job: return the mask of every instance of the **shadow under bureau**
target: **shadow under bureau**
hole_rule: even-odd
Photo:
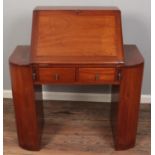
[[[81,7],[77,8],[71,7],[37,7],[33,12],[32,37],[30,46],[18,45],[9,59],[12,87],[14,105],[15,109],[17,129],[19,144],[22,147],[29,150],[41,150],[41,135],[43,127],[42,89],[42,84],[85,85],[102,85],[107,84],[112,85],[111,94],[112,92],[111,115],[111,123],[115,147],[116,150],[121,150],[131,148],[135,145],[137,127],[141,92],[144,62],[143,58],[136,46],[137,45],[123,45],[121,22],[121,13],[119,9],[106,7],[97,7],[93,8],[89,7]]]

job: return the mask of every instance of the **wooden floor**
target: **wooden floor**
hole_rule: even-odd
[[[47,101],[44,102],[45,126],[42,141],[43,145],[41,151],[37,152],[26,151],[18,146],[17,139],[13,107],[12,100],[4,99],[4,155],[150,155],[150,104],[145,104],[141,105],[139,124],[138,129],[136,146],[132,149],[125,151],[115,151],[113,147],[113,143],[110,125],[109,119],[110,107],[110,103],[97,103],[81,102]]]

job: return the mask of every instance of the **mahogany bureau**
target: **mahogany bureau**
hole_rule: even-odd
[[[111,92],[112,96],[111,109],[111,125],[113,134],[115,150],[120,150],[132,148],[135,144],[137,127],[140,101],[143,72],[144,62],[143,58],[139,51],[135,45],[123,45],[121,21],[121,13],[118,8],[102,7],[80,7],[76,8],[72,7],[37,7],[33,12],[32,37],[30,46],[17,46],[15,50],[9,59],[12,86],[13,98],[15,110],[17,129],[19,145],[23,148],[30,150],[41,150],[41,135],[43,127],[42,89],[42,84],[61,84],[65,85],[69,84],[74,85],[101,85],[108,84],[112,86]]]

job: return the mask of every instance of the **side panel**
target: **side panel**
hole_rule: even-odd
[[[42,122],[40,118],[42,118],[42,108],[38,108],[42,105],[37,101],[42,100],[41,93],[41,86],[35,86],[33,85],[32,74],[32,68],[29,66],[23,66],[11,65],[10,63],[10,69],[12,86],[13,98],[14,105],[16,118],[17,129],[19,144],[22,147],[29,150],[39,150],[40,148],[41,140],[41,136]]]
[[[123,68],[122,71],[122,79],[120,85],[121,86],[113,86],[112,89],[112,99],[111,114],[112,126],[114,138],[115,146],[116,150],[128,149],[129,148],[133,147],[135,144],[137,128],[139,111],[140,100],[143,71],[143,64],[136,67],[131,67]]]

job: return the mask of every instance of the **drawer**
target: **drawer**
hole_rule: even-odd
[[[73,82],[75,81],[75,68],[44,68],[42,67],[38,69],[38,78],[39,82],[46,83],[55,83],[59,82],[57,83]]]
[[[116,75],[116,69],[114,68],[80,68],[79,71],[79,81],[82,82],[93,82],[95,83],[106,82],[104,83],[109,82],[114,82],[116,78],[115,79]]]

